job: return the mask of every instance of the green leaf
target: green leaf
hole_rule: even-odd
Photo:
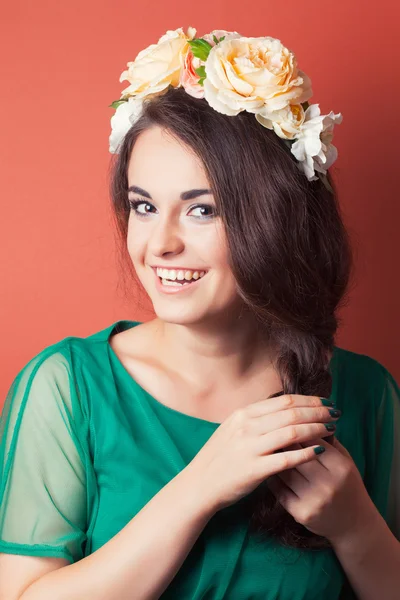
[[[200,68],[195,69],[196,74],[201,78],[204,80],[206,77],[206,75],[205,66],[198,67]]]
[[[214,34],[213,37],[215,44],[217,44],[224,40],[225,38],[225,36],[221,37],[218,41],[218,39]]]
[[[193,55],[203,61],[206,61],[210,51],[212,47],[207,41],[199,38],[200,39],[196,39],[188,41],[193,53]]]
[[[129,101],[127,100],[116,100],[118,101],[113,101],[111,105],[108,106],[116,109],[123,103]]]

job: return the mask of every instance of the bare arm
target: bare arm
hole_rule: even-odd
[[[386,600],[398,600],[400,593],[400,543],[392,533],[382,516],[376,510],[367,524],[365,524],[345,539],[332,540],[334,550],[359,600],[375,600],[379,598]]]
[[[156,494],[128,524],[103,546],[90,555],[77,562],[46,574],[27,588],[19,600],[80,600],[88,598],[95,600],[151,600],[159,598],[176,574],[202,531],[216,510],[201,492],[201,481],[193,473],[184,469]]]

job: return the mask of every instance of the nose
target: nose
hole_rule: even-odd
[[[182,236],[179,229],[179,225],[168,219],[161,219],[153,226],[148,244],[150,252],[154,257],[158,256],[162,257],[169,253],[178,254],[183,250],[184,244]]]

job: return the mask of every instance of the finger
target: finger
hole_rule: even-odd
[[[265,479],[275,474],[284,470],[297,467],[299,464],[303,464],[306,462],[315,460],[318,457],[314,450],[318,447],[316,446],[309,448],[302,448],[298,450],[277,452],[275,453],[259,456],[257,463],[257,473],[255,474]]]
[[[326,443],[330,443],[334,448],[344,455],[352,459],[352,457],[345,446],[339,440],[336,433],[328,437],[325,437],[324,440]],[[308,440],[300,443],[301,447],[312,445],[314,445],[321,440],[315,439],[313,440]]]
[[[325,448],[325,452],[317,456],[317,460],[320,465],[325,469],[329,471],[335,472],[335,469],[340,466],[343,462],[343,454],[339,451],[337,447],[329,443],[321,438],[317,440],[313,440],[313,444],[317,443]],[[306,446],[307,442],[304,443]]]
[[[335,432],[336,423],[339,417],[333,417],[329,412],[329,408],[322,406],[316,407],[301,407],[283,410],[280,410],[274,413],[264,414],[256,418],[250,416],[249,423],[255,434],[262,434],[288,426],[316,423],[320,425],[319,431],[322,431],[325,426],[325,434],[332,436],[332,430],[326,431],[329,425]],[[320,433],[316,432],[316,437],[319,437]]]
[[[298,496],[291,490],[287,487],[285,483],[276,476],[268,479],[268,487],[272,492],[276,498],[284,508],[290,512],[289,507],[293,505],[293,502],[299,500]]]
[[[292,425],[280,428],[274,429],[258,435],[254,441],[254,446],[256,451],[259,455],[270,454],[283,449],[294,443],[300,443],[305,441],[318,439],[332,434],[325,428],[324,423],[307,423],[303,424]]]
[[[317,456],[317,460],[304,463],[296,466],[295,469],[290,469],[290,471],[297,471],[306,481],[309,484],[316,481],[322,477],[326,473],[326,469],[320,462]],[[317,444],[322,445],[317,438],[316,440],[293,444],[288,449],[296,449],[304,447],[311,447]],[[280,476],[288,471],[283,471],[278,474]]]
[[[308,396],[296,394],[288,394],[277,397],[264,399],[254,402],[248,405],[245,410],[248,412],[249,416],[256,417],[267,414],[290,408],[303,407],[323,407],[324,405],[320,397],[316,396]]]
[[[295,468],[280,472],[276,476],[294,493],[299,497],[304,496],[310,489],[310,481],[303,476],[299,469]]]

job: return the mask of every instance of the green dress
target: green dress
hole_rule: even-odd
[[[137,321],[122,320],[88,337],[68,337],[44,349],[28,362],[15,377],[6,398],[0,421],[0,552],[15,554],[66,558],[73,563],[94,552],[119,532],[150,499],[192,460],[220,424],[184,414],[161,403],[142,388],[128,373],[109,344],[111,335],[138,325]],[[250,532],[241,505],[249,496],[214,514],[202,532],[176,575],[162,595],[162,600],[330,600],[353,597],[340,562],[332,550],[313,551],[285,548],[272,539],[263,539]],[[377,360],[335,346],[330,365],[333,378],[332,398],[344,413],[337,426],[337,437],[350,452],[362,476],[369,494],[396,537],[400,538],[400,390],[392,375]]]

